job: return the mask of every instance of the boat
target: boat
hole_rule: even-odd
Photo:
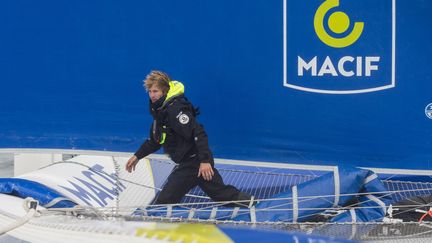
[[[86,236],[103,231],[103,236],[95,234],[92,239],[117,241],[122,237],[133,240],[166,241],[177,241],[218,242],[222,239],[245,242],[252,237],[273,237],[277,243],[279,235],[281,242],[291,237],[292,241],[314,240],[337,241],[370,241],[392,239],[396,237],[426,242],[432,233],[429,217],[419,222],[402,222],[395,210],[397,202],[417,196],[421,197],[432,194],[432,183],[428,181],[428,172],[399,170],[384,171],[380,169],[333,166],[317,166],[289,164],[260,163],[243,161],[217,160],[216,166],[228,184],[232,184],[254,196],[248,207],[235,207],[227,205],[244,202],[213,202],[197,187],[184,197],[181,203],[173,205],[156,205],[152,203],[175,164],[164,155],[152,155],[140,161],[135,172],[131,174],[124,169],[130,154],[111,152],[68,150],[40,150],[11,149],[2,151],[16,154],[18,163],[33,158],[38,161],[37,156],[56,158],[63,158],[57,161],[53,159],[40,168],[12,178],[0,178],[1,205],[2,227],[9,227],[2,235],[3,239],[30,240],[25,232],[50,232],[51,239],[56,239],[58,232],[81,235],[73,240]],[[410,232],[393,231],[388,229],[406,228],[408,225],[412,228]],[[213,232],[210,237],[207,233],[190,234],[194,231]],[[31,210],[30,202],[34,202],[38,207]],[[418,209],[426,207],[424,203],[414,207]],[[13,228],[20,220],[25,223]],[[46,242],[48,236],[39,239]],[[40,241],[37,237],[30,241]]]

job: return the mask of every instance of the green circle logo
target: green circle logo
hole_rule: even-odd
[[[324,20],[326,15],[331,9],[339,6],[339,0],[326,0],[320,5],[315,13],[314,20],[314,26],[315,32],[320,40],[327,45],[336,48],[343,48],[351,45],[357,41],[363,32],[364,24],[363,22],[354,22],[354,24],[351,32],[342,37],[333,37],[330,32],[330,35],[324,26]],[[340,11],[332,13],[329,17],[327,23],[330,30],[334,33],[339,34],[343,33],[348,30],[350,24],[350,20],[347,14]]]
[[[329,29],[338,34],[340,34],[344,32],[349,28],[350,22],[349,17],[343,12],[335,12],[329,17],[328,21]]]

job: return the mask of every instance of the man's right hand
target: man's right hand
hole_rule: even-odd
[[[140,161],[138,159],[134,154],[128,161],[126,165],[126,170],[130,173],[135,170],[135,168],[138,162]]]
[[[201,163],[200,164],[198,175],[198,177],[202,176],[204,180],[211,181],[214,175],[214,172],[210,163],[203,162]]]

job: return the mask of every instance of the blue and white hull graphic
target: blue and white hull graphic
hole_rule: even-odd
[[[156,242],[182,239],[187,241],[208,242],[248,242],[253,239],[271,239],[276,242],[284,242],[288,239],[298,242],[308,242],[312,240],[322,240],[326,242],[343,242],[343,240],[332,240],[325,237],[308,235],[301,233],[295,233],[245,228],[233,228],[228,225],[224,226],[205,225],[184,223],[170,224],[158,222],[136,222],[140,217],[151,221],[152,210],[146,215],[138,215],[140,208],[151,207],[150,203],[156,195],[173,166],[170,161],[158,159],[143,159],[136,171],[136,176],[125,175],[124,166],[127,158],[108,156],[78,156],[66,161],[60,161],[35,171],[27,173],[16,178],[0,178],[0,197],[3,203],[0,207],[0,221],[4,226],[17,225],[2,234],[0,239],[5,239],[12,242],[22,240],[34,242],[52,242],[58,240],[60,233],[67,236],[66,242],[79,240],[83,242],[101,241],[112,242],[119,239],[144,242]],[[200,218],[221,221],[221,217],[213,212],[213,216],[197,208],[197,216],[201,214]],[[29,218],[29,208],[22,206],[33,200],[39,203],[36,214]],[[43,231],[44,234],[36,237],[31,232]],[[119,219],[120,215],[133,220],[129,222]],[[172,218],[181,218],[173,209]],[[162,177],[155,180],[154,173]],[[110,221],[106,221],[107,216],[114,219]],[[237,210],[240,216],[243,210]],[[157,218],[155,213],[153,219]]]

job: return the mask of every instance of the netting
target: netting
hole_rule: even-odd
[[[326,222],[329,218],[349,208],[340,207],[336,208],[322,208],[323,212],[316,216],[312,222],[295,223],[287,222],[255,222],[235,221],[230,218],[219,217],[215,214],[209,219],[179,216],[174,211],[165,217],[148,216],[144,214],[130,214],[138,207],[142,207],[149,211],[167,210],[160,205],[148,205],[162,188],[165,181],[174,166],[169,159],[153,159],[139,163],[134,173],[127,173],[123,168],[128,158],[120,157],[106,156],[106,167],[112,166],[111,172],[106,174],[116,181],[117,193],[114,204],[107,207],[81,207],[70,209],[49,209],[43,214],[71,214],[88,219],[106,220],[118,217],[129,221],[184,222],[232,225],[240,225],[246,227],[270,228],[291,231],[299,231],[307,233],[346,239],[351,239],[364,241],[403,240],[410,241],[415,239],[416,243],[429,239],[432,235],[432,226],[429,222],[417,223],[398,222],[374,223],[332,223]],[[273,200],[272,196],[284,192],[301,183],[309,181],[318,177],[317,173],[305,170],[301,174],[286,169],[278,168],[276,163],[274,168],[266,169],[256,166],[217,166],[226,184],[230,184],[254,196],[258,201]],[[384,180],[383,183],[387,190],[382,195],[390,196],[393,203],[415,196],[432,195],[432,182],[416,182],[389,180]],[[219,207],[218,211],[224,210],[223,205],[230,202],[212,202],[199,187],[195,187],[184,197],[180,204],[172,206],[182,206],[189,216],[200,211],[207,211],[212,215],[215,207]],[[89,170],[95,169],[78,161],[63,161],[62,163],[73,163]],[[293,210],[288,207],[275,209],[269,208],[263,210]],[[359,208],[364,206],[355,203],[350,205],[350,208]],[[237,210],[236,215],[250,212],[246,208],[245,211]],[[310,200],[310,198],[300,198],[298,200]],[[322,195],[324,197],[333,195]]]
[[[322,209],[327,211],[314,218],[317,220],[323,220],[323,222],[292,223],[284,222],[236,222],[225,218],[221,219],[216,217],[208,220],[180,217],[173,213],[168,217],[149,217],[147,216],[131,217],[130,220],[162,221],[177,222],[188,222],[211,223],[233,225],[240,225],[251,227],[270,228],[291,231],[299,231],[311,234],[316,234],[338,238],[359,240],[364,241],[382,241],[388,240],[392,242],[403,240],[407,242],[416,241],[416,243],[424,241],[427,243],[432,235],[432,225],[427,222],[420,223],[416,222],[402,222],[396,221],[389,223],[334,223],[324,222],[327,219],[348,208],[341,207],[336,209],[332,208]],[[231,184],[252,195],[259,200],[267,200],[275,195],[286,191],[298,184],[317,178],[316,173],[304,174],[297,174],[289,173],[283,170],[274,169],[269,172],[263,171],[259,168],[245,167],[240,169],[218,168],[226,184]],[[432,183],[428,182],[418,182],[387,180],[382,180],[387,190],[383,195],[390,196],[393,203],[415,196],[432,195]],[[211,201],[199,187],[195,187],[183,199],[180,205],[183,206],[186,211],[191,209],[205,211],[213,211],[214,207],[223,205]],[[358,208],[363,206],[360,204],[353,204],[349,208]],[[152,210],[166,210],[155,206]],[[299,200],[309,200],[306,198]],[[164,161],[157,161],[160,163]]]
[[[236,186],[239,189],[254,196],[258,200],[268,198],[274,195],[288,190],[293,186],[306,181],[316,178],[314,175],[301,175],[270,172],[263,172],[246,170],[222,169],[218,169],[225,183]],[[199,203],[212,201],[208,198],[203,198],[207,195],[197,186],[192,189],[189,193],[189,195],[183,198],[182,203],[197,203],[198,207],[203,205],[199,204]]]
[[[120,220],[126,220],[126,222],[153,222],[176,223],[189,223],[210,224],[257,229],[269,229],[303,233],[324,236],[339,239],[345,239],[361,241],[390,242],[414,242],[418,243],[425,242],[430,242],[432,235],[432,223],[428,222],[421,223],[415,222],[384,222],[356,223],[339,223],[317,222],[292,223],[284,222],[256,222],[256,223],[225,220],[208,220],[181,218],[173,216],[168,218],[164,217],[144,216],[137,217],[135,216],[122,216]],[[113,221],[116,216],[108,209],[100,209],[94,210],[85,209],[77,210],[73,210],[78,217],[85,220],[94,219],[100,220]]]
[[[241,190],[255,196],[258,200],[268,198],[279,193],[287,191],[293,186],[313,179],[317,177],[316,175],[282,173],[270,172],[265,172],[246,170],[220,169],[219,170],[225,182],[236,186]],[[392,181],[394,180],[382,180],[383,183],[387,189],[388,195],[392,197],[392,203],[416,196],[432,195],[432,183],[428,182]],[[182,201],[182,203],[195,203],[211,201],[209,198],[202,198],[206,194],[198,187],[191,189],[190,196],[185,197]],[[199,196],[201,197],[194,197],[194,195]]]
[[[111,176],[115,178],[118,183],[128,189],[119,191],[116,205],[121,213],[127,207],[129,214],[134,207],[143,207],[148,205],[161,189],[166,179],[174,166],[174,165],[169,159],[151,159],[143,163],[139,163],[134,173],[127,173],[123,168],[127,160],[126,158],[121,158],[109,157],[114,164],[116,170],[116,174]],[[275,195],[286,191],[294,186],[318,177],[315,173],[300,173],[296,174],[283,169],[274,168],[270,170],[266,171],[259,167],[247,166],[236,166],[236,169],[228,168],[218,168],[226,184],[231,184],[243,191],[253,195],[255,199],[259,201],[272,200],[271,197]],[[428,182],[417,182],[385,180],[383,183],[387,189],[382,195],[391,197],[393,203],[415,196],[432,195],[432,183]],[[188,193],[178,205],[196,209],[209,210],[216,206],[223,206],[226,202],[214,202],[197,186]],[[343,210],[346,208],[341,207],[336,209],[332,208],[323,208],[323,210]],[[350,208],[361,207],[361,205],[352,204]],[[148,172],[149,170],[158,171],[157,175]],[[307,198],[299,198],[299,200],[310,200]],[[329,197],[333,195],[324,195],[321,197]],[[78,162],[70,162],[72,163],[81,164]],[[88,165],[86,168],[91,169]]]
[[[394,202],[400,201],[409,198],[416,196],[431,195],[432,195],[432,183],[430,182],[414,182],[400,181],[384,180],[383,182],[386,187],[388,190],[393,192],[391,196]]]

